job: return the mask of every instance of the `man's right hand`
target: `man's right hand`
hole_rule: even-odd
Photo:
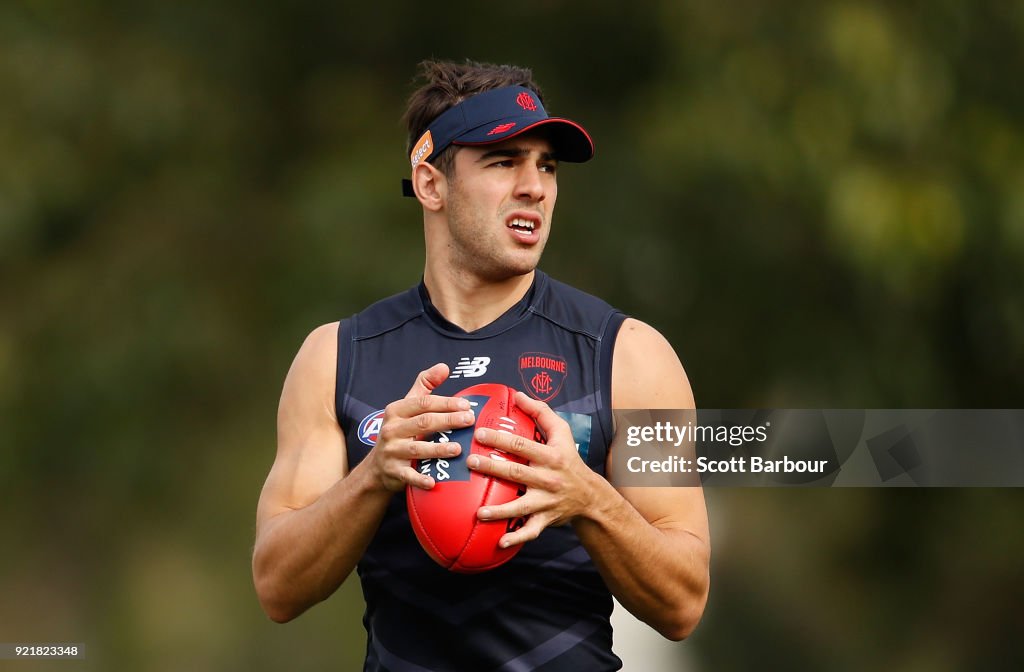
[[[408,394],[402,399],[391,403],[386,407],[377,443],[368,457],[378,479],[386,490],[397,492],[409,485],[423,489],[431,489],[434,485],[433,479],[416,471],[411,464],[413,460],[453,457],[462,452],[458,443],[436,443],[423,440],[427,436],[442,431],[471,426],[475,419],[469,403],[465,398],[436,396],[430,393],[448,378],[449,370],[446,364],[438,363],[419,374]]]

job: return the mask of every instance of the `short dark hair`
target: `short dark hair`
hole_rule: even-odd
[[[424,60],[418,66],[418,78],[424,81],[410,96],[403,119],[408,132],[407,153],[411,153],[414,145],[437,117],[455,105],[470,97],[490,90],[508,86],[522,86],[533,90],[543,106],[543,97],[530,69],[511,65],[499,65],[472,61],[467,59],[463,64],[448,61]],[[458,149],[455,145],[449,145],[431,162],[448,177],[452,176],[454,152]]]

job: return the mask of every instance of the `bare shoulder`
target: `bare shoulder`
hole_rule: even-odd
[[[337,364],[337,344],[338,322],[318,326],[307,336],[294,359],[285,380],[278,409],[277,426],[277,453],[261,497],[258,518],[261,523],[281,512],[309,505],[348,472],[344,437],[339,426],[334,406],[334,392]]]
[[[612,365],[612,408],[691,408],[695,406],[690,384],[681,361],[670,343],[658,330],[639,320],[628,318],[623,322],[615,342]]]
[[[627,319],[620,329],[614,349],[612,368],[612,407],[619,409],[674,409],[695,408],[694,399],[686,373],[674,349],[664,336],[651,326],[635,319]],[[663,531],[672,530],[700,540],[705,559],[710,548],[707,515],[702,489],[698,487],[617,487],[618,491],[647,521]],[[607,474],[613,474],[612,461],[617,458],[610,449],[608,457]]]
[[[280,453],[308,439],[309,434],[338,426],[334,405],[338,350],[337,345],[338,322],[318,326],[306,338],[295,357],[286,377],[278,410],[278,448]]]
[[[282,396],[282,403],[293,401],[292,396],[302,398],[312,394],[320,395],[329,391],[332,397],[337,367],[337,338],[339,322],[320,325],[306,337],[294,359],[287,375]],[[330,411],[333,413],[333,404]]]

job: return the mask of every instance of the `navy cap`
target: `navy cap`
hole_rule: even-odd
[[[484,145],[499,142],[543,126],[548,133],[557,160],[569,162],[586,162],[594,155],[594,145],[587,131],[580,125],[568,119],[549,116],[532,90],[521,86],[508,86],[475,95],[450,108],[437,117],[415,144],[409,156],[412,168],[423,161],[432,162],[448,145]],[[403,195],[415,196],[410,180],[403,180]]]

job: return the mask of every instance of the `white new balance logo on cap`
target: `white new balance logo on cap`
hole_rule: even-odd
[[[471,359],[468,357],[462,357],[451,374],[449,378],[472,377],[479,377],[484,375],[491,360],[490,357],[482,356]]]

